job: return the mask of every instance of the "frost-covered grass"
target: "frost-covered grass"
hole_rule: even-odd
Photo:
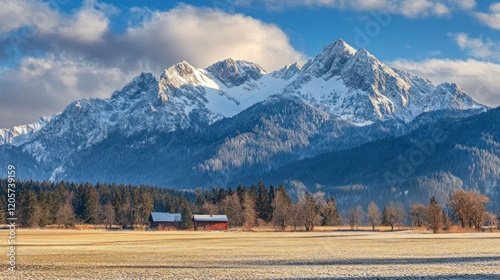
[[[500,279],[500,233],[477,233],[443,234],[413,233],[409,231],[376,233],[366,232],[316,232],[312,233],[248,232],[112,232],[85,230],[18,230],[18,271],[12,274],[7,271],[6,264],[0,274],[1,279],[45,279],[209,279],[328,278],[403,279]],[[1,231],[0,240],[4,240],[2,251],[7,252],[7,231]],[[4,259],[7,264],[7,254],[2,254]]]

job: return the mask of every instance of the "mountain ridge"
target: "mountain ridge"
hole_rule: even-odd
[[[106,99],[84,99],[70,103],[64,111],[25,130],[20,130],[16,137],[5,137],[7,130],[0,130],[0,153],[2,162],[18,162],[27,172],[22,178],[39,180],[110,181],[139,184],[144,183],[183,188],[203,186],[233,184],[240,178],[252,176],[258,177],[293,163],[325,153],[349,150],[385,138],[402,136],[426,126],[434,126],[437,120],[452,117],[461,119],[487,111],[487,107],[478,103],[455,84],[447,83],[436,85],[421,77],[387,66],[366,50],[356,50],[340,39],[323,48],[320,53],[302,66],[295,63],[269,73],[256,63],[227,59],[213,64],[205,69],[197,68],[184,61],[165,69],[158,79],[151,73],[142,73]]]

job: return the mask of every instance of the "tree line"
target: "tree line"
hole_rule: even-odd
[[[312,231],[317,226],[326,226],[349,225],[352,230],[364,225],[369,225],[373,230],[382,225],[393,228],[407,225],[408,219],[414,227],[427,227],[435,232],[449,228],[454,222],[463,228],[473,228],[479,230],[485,225],[493,226],[500,217],[487,211],[488,197],[472,191],[457,190],[451,194],[446,204],[448,212],[432,197],[428,203],[416,203],[406,206],[397,202],[389,202],[381,209],[373,200],[365,209],[360,205],[339,210],[334,197],[327,197],[321,192],[311,193],[306,191],[293,198],[283,185],[267,187],[262,181],[249,187],[239,185],[235,188],[225,188],[197,189],[193,192],[154,187],[110,184],[79,184],[67,182],[49,182],[24,181],[16,183],[17,205],[16,216],[21,227],[44,227],[48,225],[56,225],[62,227],[72,227],[76,224],[99,224],[109,226],[117,225],[123,228],[142,227],[150,225],[148,219],[150,212],[176,212],[182,214],[182,223],[178,226],[183,229],[192,227],[191,214],[223,214],[228,216],[229,227],[242,227],[247,229],[265,225],[273,226],[280,230],[299,230]],[[0,219],[5,222],[7,203],[7,180],[0,180],[0,207],[5,210],[0,212]]]

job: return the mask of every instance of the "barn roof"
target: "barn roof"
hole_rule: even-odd
[[[174,213],[156,212],[151,212],[151,217],[153,222],[177,222],[181,221],[181,214],[179,213]]]
[[[225,215],[193,215],[193,219],[194,221],[209,222],[227,222],[228,220],[227,216]]]

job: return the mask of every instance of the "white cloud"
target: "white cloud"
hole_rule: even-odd
[[[248,6],[255,2],[264,4],[265,7],[271,10],[277,10],[289,7],[326,7],[344,10],[361,11],[386,11],[412,18],[421,17],[442,17],[451,14],[453,10],[458,9],[469,10],[475,7],[477,1],[473,0],[240,0],[233,3],[236,5]]]
[[[78,99],[89,97],[109,97],[113,91],[121,88],[134,76],[144,72],[152,72],[158,76],[163,69],[183,60],[187,60],[195,66],[204,67],[226,58],[249,60],[258,63],[268,70],[274,70],[294,61],[304,62],[305,56],[291,47],[288,36],[278,27],[240,14],[230,14],[220,10],[182,5],[168,11],[153,11],[136,8],[131,9],[126,15],[130,26],[122,34],[114,34],[109,29],[110,16],[119,12],[112,6],[107,6],[95,1],[86,1],[82,7],[69,15],[51,10],[53,22],[42,25],[28,19],[19,22],[4,30],[10,31],[25,25],[34,26],[39,31],[24,39],[20,48],[20,54],[24,56],[17,66],[7,69],[3,69],[0,78],[0,127],[8,127],[23,123],[29,123],[43,115],[51,115],[63,109],[67,104]],[[10,44],[9,40],[0,36],[0,42],[6,46]],[[39,3],[32,0],[19,0],[19,3]],[[15,13],[22,14],[25,12],[21,9]],[[22,110],[23,114],[16,113]]]
[[[206,8],[197,8],[186,5],[182,5],[167,12],[152,12],[150,16],[145,16],[146,20],[137,26],[130,27],[120,39],[125,43],[134,45],[138,52],[155,55],[149,59],[162,62],[166,66],[184,60],[188,61],[198,67],[205,67],[215,62],[228,58],[247,60],[258,63],[268,70],[275,70],[291,62],[306,60],[304,55],[296,51],[290,44],[287,35],[275,25],[267,24],[253,18],[239,14],[229,14],[216,9]]]
[[[18,68],[14,69],[3,70],[0,80],[0,94],[2,98],[0,114],[0,127],[10,127],[14,125],[30,123],[42,115],[48,116],[63,110],[70,103],[79,99],[91,97],[108,98],[113,91],[121,88],[134,76],[139,74],[113,67],[106,67],[90,62],[82,57],[76,57],[63,54],[49,54],[42,58],[29,57],[23,58]]]
[[[481,103],[490,106],[500,106],[500,80],[496,77],[500,77],[500,64],[479,61],[474,59],[464,60],[432,59],[418,62],[406,60],[398,60],[387,63],[399,69],[405,70],[428,79],[435,83],[454,82],[458,84],[471,96]]]
[[[448,35],[454,39],[459,47],[464,50],[470,55],[476,58],[489,60],[500,61],[500,48],[498,44],[493,42],[488,38],[485,39],[481,38],[470,38],[468,34],[462,33],[452,33]]]
[[[25,32],[19,35],[25,40],[38,36],[53,35],[64,37],[71,40],[89,43],[99,40],[106,33],[110,21],[108,15],[115,14],[119,11],[112,5],[99,3],[94,0],[85,0],[82,7],[73,14],[69,15],[60,14],[57,10],[58,6],[51,6],[44,2],[33,0],[5,0],[0,11],[0,33],[7,33],[22,27],[27,27],[34,28],[27,33]]]
[[[469,10],[473,9],[476,5],[477,4],[475,0],[450,0],[450,2],[454,2],[458,7],[465,10]]]
[[[48,4],[35,0],[2,0],[2,7],[0,10],[0,33],[6,33],[24,26],[33,26],[42,31],[50,30],[56,26],[60,16],[50,8]]]
[[[490,11],[490,13],[483,13],[479,12],[475,13],[475,16],[484,24],[492,28],[496,29],[500,29],[500,1],[499,3],[495,3],[493,4],[489,7]]]
[[[89,43],[100,40],[107,31],[110,20],[104,11],[97,9],[101,8],[110,13],[117,13],[116,9],[113,6],[101,4],[91,0],[84,2],[83,7],[70,17],[63,20],[58,27],[52,30],[52,33],[74,40]]]

